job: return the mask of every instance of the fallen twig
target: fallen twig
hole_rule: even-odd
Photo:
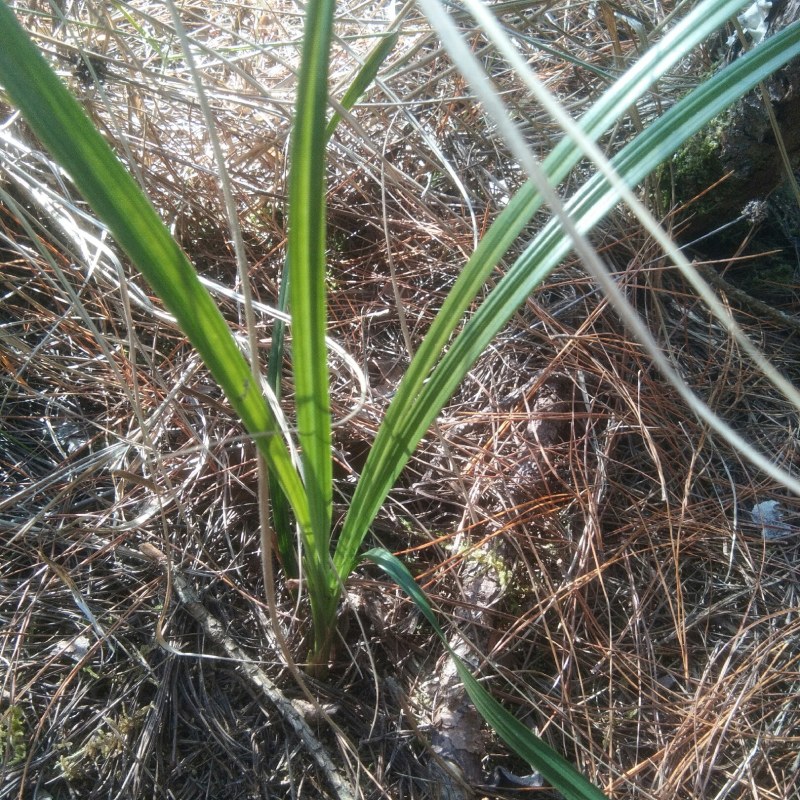
[[[176,593],[186,609],[200,625],[207,636],[235,661],[240,672],[251,685],[267,698],[294,731],[319,768],[338,800],[355,800],[355,794],[347,781],[342,777],[325,748],[316,738],[304,719],[302,714],[271,680],[224,631],[222,624],[205,607],[193,587],[178,569],[170,564],[166,556],[151,544],[145,543],[139,547],[142,553],[161,567],[170,576]]]

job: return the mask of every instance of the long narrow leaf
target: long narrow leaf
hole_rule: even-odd
[[[290,577],[298,577],[298,567],[295,555],[296,544],[291,529],[288,504],[277,480],[270,472],[270,488],[273,524],[276,535],[278,550],[285,573]],[[379,40],[360,69],[341,101],[341,105],[347,110],[351,109],[376,76],[378,71],[399,38],[399,32],[393,32]],[[273,327],[272,346],[270,350],[267,378],[276,396],[280,397],[280,378],[284,352],[285,323],[281,320],[276,320]],[[288,257],[283,271],[277,306],[282,312],[288,308],[288,288],[290,281],[289,267],[291,262]],[[341,120],[341,116],[336,111],[326,125],[325,136],[326,141],[330,138]]]
[[[398,41],[399,32],[395,31],[381,38],[369,54],[340,102],[342,107],[349,111],[363,94],[375,78],[381,66]],[[330,138],[341,120],[341,115],[335,111],[327,125],[325,135],[326,139]]]
[[[290,512],[290,505],[275,475],[270,470],[268,476],[273,529],[275,533],[278,553],[286,576],[290,578],[297,578],[299,574],[299,567],[296,555],[297,545],[291,523]],[[281,398],[281,381],[285,349],[285,339],[286,325],[282,319],[276,319],[273,324],[272,341],[267,366],[267,381],[277,399]],[[288,307],[288,285],[289,281],[288,264],[284,262],[277,304],[278,311],[285,312]]]
[[[421,403],[420,392],[457,325],[495,267],[541,205],[541,198],[529,182],[520,189],[486,234],[451,290],[400,384],[379,431],[358,485],[341,533],[334,559],[339,574],[348,575],[358,556],[358,550],[368,528],[394,482],[424,433],[450,395],[434,395],[428,388]],[[719,27],[742,7],[740,0],[721,2],[710,0],[694,9],[656,44],[624,75],[612,86],[580,121],[586,135],[596,140],[641,95],[689,49]],[[555,185],[562,180],[583,156],[580,150],[570,139],[563,139],[542,165]],[[470,366],[466,361],[448,363],[453,391]],[[485,339],[487,344],[509,317],[496,326],[489,317],[482,317],[480,322],[493,332]],[[537,283],[547,275],[546,270],[537,275]]]
[[[305,492],[272,413],[252,377],[249,368],[221,314],[185,256],[145,196],[28,37],[5,2],[0,2],[0,81],[36,135],[64,169],[125,252],[161,298],[208,367],[280,481],[301,526],[309,527],[309,517]]]
[[[408,458],[412,447],[425,433],[441,407],[446,403],[465,373],[517,309],[569,251],[571,244],[554,219],[546,226],[472,317],[428,379],[423,389],[401,418],[386,418],[370,456],[380,455],[386,485],[391,486]],[[800,52],[800,23],[795,23],[719,73],[680,102],[618,154],[612,162],[627,183],[634,186],[667,158],[691,135],[696,132],[739,97]],[[595,175],[568,204],[568,209],[582,231],[588,231],[614,207],[620,199],[601,175]],[[363,476],[374,482],[377,477],[368,460]],[[354,502],[351,514],[364,513]]]
[[[388,428],[381,443],[393,484],[408,456],[410,442],[417,442],[425,433],[436,415],[460,382],[459,378],[481,354],[492,339],[518,308],[569,251],[571,245],[555,221],[551,221],[518,260],[470,320],[431,375],[417,399],[395,428]],[[796,23],[757,48],[745,58],[738,60],[681,101],[622,151],[612,162],[627,183],[634,186],[667,158],[691,135],[696,132],[739,97],[800,52],[800,23]],[[601,175],[595,175],[568,204],[568,209],[582,231],[588,231],[614,207],[620,199]],[[376,441],[373,454],[380,444]]]
[[[317,639],[314,650],[324,657],[325,639],[332,634],[339,584],[331,567],[329,555],[332,494],[331,430],[326,327],[325,127],[329,59],[335,3],[331,0],[310,0],[306,6],[304,35],[295,120],[292,134],[288,250],[290,308],[292,316],[292,361],[295,384],[295,405],[305,484],[312,527],[312,539],[306,543],[304,557]]]
[[[411,598],[432,626],[448,650],[467,692],[480,714],[515,753],[524,759],[569,800],[607,800],[606,795],[588,781],[564,758],[522,724],[504,708],[485,690],[450,646],[446,636],[424,594],[402,562],[383,548],[375,548],[365,553],[364,557],[376,564]]]
[[[555,220],[551,220],[490,294],[464,328],[430,376],[413,407],[388,439],[388,458],[401,458],[408,448],[404,442],[421,438],[444,403],[449,399],[459,382],[457,376],[470,367],[517,309],[570,250],[571,244]],[[611,162],[628,185],[634,186],[673,153],[681,144],[758,83],[800,53],[800,21],[761,44],[746,57],[738,60],[687,96],[619,153]],[[581,232],[589,232],[619,201],[619,197],[601,174],[594,175],[567,205]]]

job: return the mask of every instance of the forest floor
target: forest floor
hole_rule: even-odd
[[[363,798],[440,798],[444,711],[457,709],[443,647],[411,604],[371,566],[349,578],[330,675],[309,685],[328,717],[308,703],[286,667],[269,623],[260,563],[255,451],[184,338],[10,109],[0,104],[0,250],[2,254],[0,449],[0,746],[3,762],[0,798],[214,798],[335,797],[331,767]],[[692,415],[572,256],[531,297],[475,365],[402,475],[373,528],[373,541],[400,555],[431,598],[454,642],[459,629],[472,643],[471,661],[494,696],[615,800],[691,798],[782,800],[800,795],[800,537],[800,501],[756,471]],[[337,132],[329,147],[330,332],[367,372],[370,390],[357,415],[336,429],[336,516],[341,517],[378,425],[411,356],[472,249],[523,179],[422,17],[411,12],[375,87]],[[59,20],[46,2],[30,2],[20,18],[128,165],[211,287],[230,325],[242,327],[235,265],[207,134],[165,4],[69,4]],[[284,259],[287,152],[302,16],[299,5],[195,4],[182,7],[228,160],[246,240],[260,335],[267,352]],[[593,232],[592,242],[686,381],[727,423],[788,469],[798,465],[798,411],[772,389],[627,211],[617,210]],[[610,5],[565,2],[505,5],[503,23],[532,42],[531,64],[577,117],[637,54],[633,17],[655,28],[667,13],[661,4],[631,4],[626,19]],[[482,797],[553,797],[545,788],[514,786],[531,771],[466,710],[462,744],[477,771],[449,791]],[[331,93],[340,97],[392,11],[391,4],[341,5]],[[609,153],[715,67],[718,43],[709,43],[664,79],[602,143]],[[769,279],[778,251],[763,252],[745,224],[736,243],[706,264],[728,279],[762,269],[762,297],[790,316],[800,311],[796,284]],[[458,17],[529,140],[546,154],[561,134],[464,18]],[[716,287],[730,312],[785,376],[800,382],[798,332]],[[306,607],[277,571],[278,612],[293,656],[302,662],[308,631]],[[241,658],[259,667],[305,721],[331,761],[327,768],[271,698],[242,673]],[[668,168],[641,192],[669,230],[681,222],[670,213]],[[337,420],[347,416],[357,398],[350,375],[333,370],[332,403]],[[184,587],[220,625],[216,642],[186,601]],[[168,555],[177,570],[167,582],[153,549]],[[560,189],[568,195],[586,176],[578,170]],[[779,257],[797,262],[787,239]],[[548,217],[540,214],[518,251]]]

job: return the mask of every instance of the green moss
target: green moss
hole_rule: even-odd
[[[124,712],[115,720],[110,719],[81,747],[76,751],[63,755],[59,759],[59,764],[65,778],[70,781],[78,781],[89,776],[98,760],[107,761],[116,757],[124,752],[128,737],[140,728],[153,705],[146,705],[130,715]]]
[[[8,766],[12,766],[25,760],[27,756],[27,738],[25,734],[25,721],[24,714],[20,706],[12,704],[0,717],[0,746],[2,750],[4,763]]]
[[[723,115],[698,134],[688,140],[673,156],[672,165],[674,184],[679,205],[688,202],[719,180],[723,172],[720,157],[723,132],[727,124],[727,117]],[[693,209],[703,215],[705,201],[702,199],[693,204]]]
[[[502,591],[505,593],[511,585],[514,576],[513,567],[509,567],[505,560],[501,558],[495,549],[481,549],[473,552],[474,559],[479,563],[491,569],[496,575]]]

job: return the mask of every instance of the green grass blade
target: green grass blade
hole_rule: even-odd
[[[409,441],[416,443],[425,433],[439,410],[450,397],[460,381],[460,377],[480,355],[516,310],[570,250],[571,244],[554,219],[542,231],[500,282],[467,324],[427,380],[421,392],[393,428],[388,428],[381,445],[385,450],[383,468],[393,471],[386,481],[389,486],[393,483],[410,453]],[[792,58],[800,54],[800,23],[796,23],[762,44],[746,57],[738,60],[686,97],[618,154],[612,162],[629,185],[635,185],[667,158],[690,136],[700,129],[735,100]],[[595,175],[568,204],[568,209],[582,231],[589,231],[620,199],[601,175]],[[368,459],[364,474],[370,476]],[[372,453],[376,452],[380,443],[376,440]]]
[[[270,470],[268,477],[273,530],[275,535],[278,554],[286,577],[295,578],[299,576],[299,567],[296,554],[297,546],[291,522],[290,505],[275,475]],[[267,364],[267,381],[277,399],[281,398],[281,383],[285,346],[285,337],[286,325],[282,319],[275,319],[272,332],[272,341]],[[277,301],[277,308],[284,313],[288,309],[288,265],[285,261]]]
[[[340,102],[343,108],[350,110],[373,81],[383,63],[398,41],[399,33],[393,32],[383,37],[372,50]],[[294,549],[290,536],[285,533],[288,520],[286,514],[286,505],[278,495],[273,505],[273,516],[275,523],[279,550],[286,570],[290,570],[294,561],[293,557]],[[326,142],[331,138],[342,118],[338,112],[334,112],[326,127],[324,136]],[[332,585],[331,589],[338,597],[338,588]],[[273,344],[277,337],[273,336]],[[328,550],[326,539],[326,555]],[[319,163],[325,163],[322,158]]]
[[[511,749],[524,759],[569,800],[607,800],[606,795],[588,781],[564,758],[522,724],[490,695],[474,677],[466,666],[452,649],[426,597],[402,562],[383,548],[375,548],[365,553],[364,557],[379,566],[414,602],[432,626],[448,650],[468,694],[480,714]]]
[[[430,376],[412,409],[403,421],[406,427],[398,428],[392,441],[401,442],[423,436],[437,412],[452,394],[458,384],[457,375],[470,367],[517,309],[571,249],[571,244],[555,220],[551,220],[503,278],[467,324]],[[636,185],[676,151],[681,144],[758,83],[800,53],[800,21],[761,44],[747,56],[738,60],[687,96],[613,158],[612,163],[628,185]],[[602,175],[595,174],[568,204],[568,210],[582,232],[590,231],[621,199]],[[395,445],[392,454],[398,458],[408,448]]]
[[[340,102],[341,106],[348,111],[353,107],[375,78],[380,68],[399,39],[399,31],[394,31],[382,37],[370,53]],[[325,138],[330,139],[341,120],[341,116],[338,112],[334,112],[326,127]]]
[[[332,569],[329,552],[332,498],[331,428],[326,330],[326,316],[325,123],[328,95],[327,84],[335,2],[331,0],[311,0],[306,5],[304,34],[295,119],[292,136],[289,200],[289,227],[288,248],[290,308],[292,316],[292,361],[295,386],[295,404],[304,478],[311,521],[312,538],[306,543],[304,558],[317,640],[316,650],[325,649],[319,638],[333,633],[320,631],[320,626],[330,628],[333,624],[338,593],[338,581]]]
[[[521,188],[488,231],[452,288],[401,382],[376,438],[346,518],[334,558],[337,569],[341,575],[349,574],[356,562],[360,545],[374,517],[421,437],[449,396],[425,394],[423,406],[419,405],[420,392],[465,313],[502,257],[541,205],[541,198],[529,182]],[[588,136],[596,140],[663,74],[688,51],[740,9],[741,0],[711,1],[699,5],[658,42],[609,89],[581,120],[581,126]],[[583,156],[578,146],[565,137],[544,162],[543,166],[554,185],[564,179]],[[465,361],[460,364],[449,363],[454,390],[470,366]],[[485,323],[496,333],[503,325],[493,326],[490,319]],[[537,283],[547,275],[545,270],[536,275]],[[421,422],[412,422],[409,415],[419,418]]]
[[[0,80],[14,104],[19,108],[33,131],[66,171],[119,244],[161,298],[204,361],[277,476],[302,526],[310,523],[304,490],[272,413],[252,378],[250,369],[221,314],[185,256],[140,189],[37,50],[7,5],[0,1]]]

